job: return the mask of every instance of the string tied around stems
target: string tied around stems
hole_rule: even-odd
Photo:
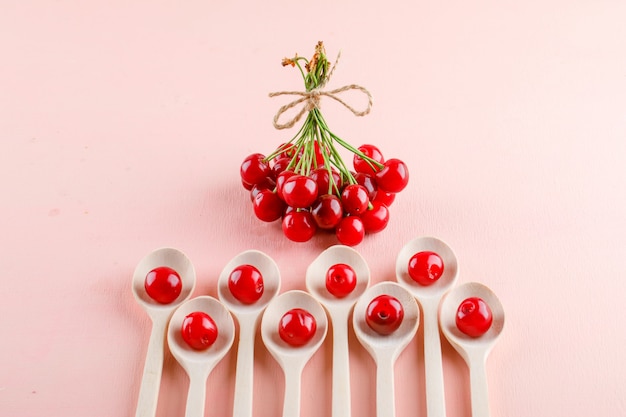
[[[321,86],[307,91],[282,91],[269,93],[269,97],[274,97],[284,95],[298,96],[300,97],[280,107],[273,120],[273,124],[276,129],[287,129],[293,127],[302,117],[306,113],[320,107],[320,100],[322,96],[328,97],[335,100],[344,106],[356,116],[366,116],[370,111],[373,103],[371,93],[365,88],[356,84],[351,84],[332,90],[323,90],[323,88],[328,82],[334,71],[339,60],[339,55],[328,76]],[[362,110],[357,110],[342,99],[337,95],[343,92],[351,90],[355,90],[365,94],[368,100],[366,108]],[[283,123],[279,122],[280,117],[287,111],[292,108],[299,106],[302,105],[300,111],[291,119]]]

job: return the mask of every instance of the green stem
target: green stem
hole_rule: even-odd
[[[268,162],[282,153],[286,147],[292,147],[294,153],[287,169],[291,169],[298,174],[309,175],[314,168],[318,168],[318,164],[315,150],[317,145],[321,151],[324,165],[328,171],[329,177],[329,186],[328,193],[339,195],[339,190],[333,176],[333,167],[337,169],[343,181],[353,184],[358,183],[339,153],[336,145],[340,146],[364,160],[374,169],[380,169],[384,166],[368,156],[335,134],[331,131],[318,108],[313,108],[308,114],[303,124],[293,138],[284,145],[265,158]],[[316,53],[312,61],[302,57],[297,57],[284,61],[297,67],[303,78],[306,91],[310,91],[325,84],[328,77],[329,62],[320,42],[316,49]],[[305,62],[306,74],[301,62]]]

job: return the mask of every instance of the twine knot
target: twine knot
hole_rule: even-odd
[[[287,104],[280,107],[274,117],[273,124],[276,129],[285,129],[293,127],[301,118],[304,114],[309,112],[316,108],[320,108],[320,100],[323,95],[333,99],[340,103],[349,110],[356,116],[366,116],[370,111],[373,103],[371,93],[363,87],[355,84],[350,84],[334,90],[326,91],[315,89],[308,91],[283,91],[270,93],[269,96],[272,97],[283,95],[292,95],[300,97]],[[338,94],[350,90],[355,90],[360,91],[366,95],[368,100],[366,108],[362,110],[358,110],[351,106],[339,97]],[[299,112],[290,120],[283,123],[279,123],[280,117],[288,110],[303,103],[304,104]]]
[[[273,124],[276,129],[287,129],[293,127],[302,117],[306,113],[320,107],[321,96],[325,96],[334,99],[348,109],[356,116],[365,116],[370,112],[372,104],[372,97],[369,91],[364,87],[354,84],[347,85],[333,90],[328,91],[322,90],[330,78],[339,60],[339,55],[337,60],[325,82],[320,87],[307,91],[282,91],[270,93],[268,97],[274,97],[284,95],[301,96],[291,102],[280,107],[273,120]],[[348,104],[337,95],[348,90],[354,90],[359,91],[365,94],[368,100],[367,107],[362,110],[358,110]],[[279,123],[280,118],[288,109],[304,104],[298,113],[290,120],[283,123]]]

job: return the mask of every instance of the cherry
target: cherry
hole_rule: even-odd
[[[293,210],[284,215],[282,223],[282,229],[285,236],[289,239],[296,242],[304,242],[310,240],[313,236],[315,234],[316,228],[315,222],[310,212],[306,211],[301,211]]]
[[[174,269],[164,266],[160,266],[150,271],[146,276],[144,286],[147,293],[152,299],[161,304],[169,304],[176,300],[182,291],[182,281],[179,275]]]
[[[245,181],[242,179],[241,181],[242,185],[245,189],[249,191],[253,188],[254,184],[250,184]]]
[[[350,294],[355,289],[357,281],[356,278],[356,274],[353,268],[346,264],[340,263],[331,266],[326,273],[326,288],[331,294],[338,298],[342,298]]]
[[[314,152],[314,156],[310,161],[313,168],[321,167],[325,166],[324,152],[329,156],[329,149],[325,144],[322,148],[317,140],[313,144]],[[299,160],[304,157],[305,153],[305,148],[301,147],[298,152],[297,159]]]
[[[381,203],[388,207],[390,207],[395,200],[395,198],[396,194],[394,193],[387,192],[382,190],[378,190],[375,195],[375,196],[372,201],[376,201]]]
[[[292,171],[290,170],[286,170],[277,175],[276,180],[276,190],[279,197],[284,200],[284,197],[282,193],[284,184],[287,179],[296,174]]]
[[[261,220],[267,222],[272,222],[279,219],[282,215],[285,208],[285,204],[275,192],[265,189],[258,192],[255,197],[253,203],[253,208],[256,216]]]
[[[329,154],[329,151],[326,145],[322,146],[320,146],[318,141],[315,141],[314,144],[315,162],[317,167],[322,167],[325,165],[324,154]]]
[[[324,194],[318,198],[311,208],[311,213],[317,226],[322,229],[334,229],[343,217],[343,210],[341,202],[338,197],[332,194]]]
[[[361,173],[373,175],[382,169],[362,158],[356,154],[354,154],[353,159],[353,164],[356,171]],[[373,145],[366,144],[359,147],[358,150],[362,152],[366,156],[380,163],[384,163],[384,158],[382,154],[378,148]]]
[[[254,265],[245,264],[235,267],[229,276],[228,286],[231,293],[237,300],[244,304],[252,304],[259,300],[263,294],[264,290],[264,281],[261,273]]]
[[[338,191],[341,187],[341,183],[342,183],[340,174],[335,169],[331,169],[333,184],[331,189],[329,169],[325,167],[321,167],[316,169],[311,172],[310,177],[315,180],[318,185],[318,191],[320,195],[327,194],[333,194]]]
[[[286,179],[282,187],[282,195],[285,202],[290,206],[297,208],[303,208],[311,206],[317,197],[318,193],[318,187],[316,182],[311,178],[303,175],[295,174]]]
[[[303,346],[311,340],[315,334],[317,326],[315,319],[308,311],[300,308],[294,308],[285,313],[280,320],[278,330],[280,338],[288,344],[295,347]]]
[[[434,283],[442,276],[444,269],[444,264],[442,258],[437,253],[429,251],[423,251],[415,254],[410,258],[408,265],[408,272],[411,278],[419,284],[424,286],[428,286]]]
[[[374,177],[368,174],[360,173],[354,173],[354,177],[358,184],[364,186],[368,193],[370,200],[373,200],[377,192],[378,188],[376,181]]]
[[[342,219],[337,226],[335,232],[338,240],[343,244],[349,246],[354,246],[362,242],[365,234],[365,230],[363,222],[361,218],[356,216],[347,216]]]
[[[382,170],[376,173],[375,177],[379,188],[385,191],[396,193],[402,191],[408,183],[409,177],[408,169],[405,163],[398,159],[394,158],[386,161]]]
[[[372,330],[382,335],[389,335],[399,328],[404,317],[404,310],[402,305],[398,299],[392,296],[383,294],[376,297],[370,302],[366,310],[366,322]]]
[[[282,143],[276,150],[276,151],[280,151],[278,158],[287,158],[292,159],[295,154],[296,149],[294,145],[289,143]]]
[[[341,199],[344,209],[348,214],[357,215],[362,213],[368,209],[369,199],[368,193],[364,186],[357,184],[350,184],[344,188],[341,194]]]
[[[361,218],[366,232],[369,233],[376,233],[381,231],[385,229],[389,221],[389,212],[388,207],[378,201],[372,201],[372,207],[361,214],[360,217]]]
[[[251,187],[250,192],[251,201],[254,202],[254,200],[257,194],[262,190],[274,190],[276,186],[275,181],[268,177],[263,181],[259,183],[255,184]]]
[[[289,213],[298,211],[303,212],[310,212],[310,209],[306,208],[302,209],[298,209],[290,206],[286,206],[283,215],[283,217]]]
[[[256,184],[262,181],[271,174],[269,164],[265,160],[265,155],[258,153],[254,153],[245,158],[240,168],[241,179],[246,183],[252,185]]]
[[[289,165],[292,159],[288,158],[277,158],[271,168],[271,176],[276,179],[278,175],[282,172],[286,170],[286,169]]]
[[[218,329],[213,319],[207,314],[203,312],[192,312],[184,318],[182,325],[181,332],[183,340],[192,348],[196,350],[206,350],[216,341],[218,334]]]
[[[479,337],[488,331],[491,326],[493,319],[492,313],[490,308],[485,301],[477,297],[471,297],[464,300],[459,306],[456,315],[456,325],[459,330],[470,337]]]

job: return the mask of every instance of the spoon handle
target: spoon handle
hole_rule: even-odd
[[[283,410],[283,417],[299,417],[300,413],[301,389],[301,383],[302,367],[294,364],[293,366],[287,366],[284,368],[285,380],[284,401]]]
[[[337,315],[333,321],[333,351],[332,374],[332,417],[351,417],[351,412],[350,379],[348,341],[348,314],[345,317]]]
[[[253,409],[253,371],[254,351],[255,325],[254,321],[243,319],[239,321],[239,336],[234,396],[233,417],[251,417]]]
[[[204,413],[206,396],[206,379],[194,374],[190,374],[190,381],[186,406],[185,417],[203,417]]]
[[[478,357],[470,357],[469,363],[471,394],[471,401],[472,417],[490,417],[488,395],[488,386],[487,382],[485,362],[484,358]]]
[[[376,417],[395,417],[394,362],[393,358],[389,355],[381,355],[377,360],[376,389]]]
[[[428,304],[423,306],[424,310],[424,343],[425,375],[425,384],[427,412],[428,417],[446,417],[442,358],[441,345],[438,320],[437,304]]]
[[[136,412],[136,417],[154,417],[156,413],[161,378],[163,365],[166,325],[166,320],[153,320],[151,333],[148,346]]]

